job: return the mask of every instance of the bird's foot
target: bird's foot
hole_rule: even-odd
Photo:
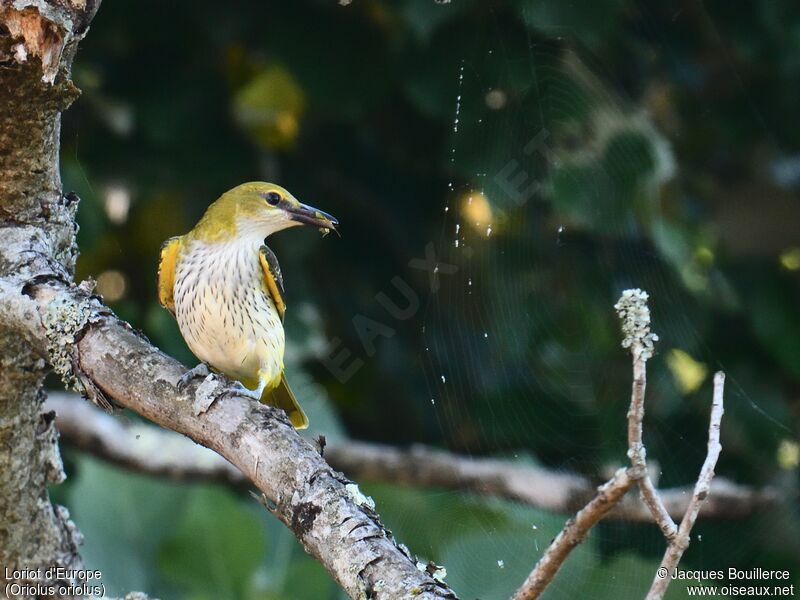
[[[232,384],[238,394],[250,397],[256,400],[259,400],[261,396],[261,388],[257,388],[256,390],[251,390],[242,384],[241,382],[236,381]]]
[[[191,381],[196,378],[201,378],[203,379],[209,375],[210,371],[205,363],[199,363],[199,364],[182,375],[177,382],[176,386],[182,393]]]
[[[260,395],[259,390],[251,390],[238,381],[232,381],[230,387],[223,393],[222,397],[227,396],[243,396],[251,398],[257,401],[260,399]]]

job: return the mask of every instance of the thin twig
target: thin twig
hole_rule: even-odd
[[[642,437],[643,433],[644,403],[646,384],[646,363],[648,355],[643,349],[640,342],[634,341],[632,346],[633,366],[633,382],[630,408],[628,414],[628,453],[632,467],[642,474],[638,481],[641,500],[646,506],[667,539],[672,540],[677,532],[677,526],[670,516],[652,481],[647,470],[646,453]]]
[[[671,575],[676,568],[683,554],[690,544],[690,534],[703,504],[709,495],[711,482],[714,476],[714,470],[721,451],[720,436],[721,419],[724,413],[723,399],[725,375],[721,372],[717,372],[714,377],[714,388],[709,430],[709,435],[707,455],[695,486],[693,495],[688,508],[681,522],[676,535],[669,543],[656,575],[647,596],[647,600],[662,600],[671,580]]]
[[[641,290],[625,290],[615,307],[622,322],[623,346],[631,349],[633,377],[630,407],[628,413],[628,456],[631,462],[631,468],[618,470],[615,477],[599,489],[597,495],[574,518],[569,520],[559,534],[551,543],[533,570],[514,596],[513,600],[534,600],[539,597],[552,580],[573,548],[583,541],[591,528],[616,504],[620,502],[628,489],[638,482],[641,498],[667,540],[668,547],[647,600],[660,600],[669,583],[668,577],[659,579],[658,574],[671,572],[678,563],[689,542],[689,533],[709,492],[714,466],[720,451],[719,438],[719,426],[722,415],[722,373],[716,374],[708,455],[680,526],[676,525],[647,471],[646,451],[643,441],[644,402],[646,387],[646,362],[652,356],[657,335],[650,330],[650,315],[647,303],[648,295]]]
[[[589,531],[625,494],[637,482],[628,469],[621,468],[615,473],[614,477],[599,488],[596,496],[571,519],[567,522],[562,530],[551,543],[535,567],[515,594],[512,600],[531,600],[539,597],[550,583],[573,548],[582,543]]]
[[[628,456],[631,462],[631,468],[618,470],[613,478],[598,490],[598,494],[572,519],[567,522],[559,534],[552,542],[512,600],[534,600],[542,594],[574,547],[583,541],[591,528],[615,505],[636,482],[647,479],[651,486],[643,486],[642,499],[654,515],[658,512],[659,502],[657,494],[644,493],[645,488],[649,491],[652,484],[646,471],[646,453],[642,440],[642,423],[644,416],[644,400],[646,385],[646,361],[652,354],[654,341],[659,338],[650,331],[650,319],[646,293],[636,290],[626,290],[615,307],[622,322],[623,347],[631,348],[633,359],[633,379],[630,405],[628,412]]]

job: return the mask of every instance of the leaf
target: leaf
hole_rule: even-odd
[[[458,2],[435,2],[428,0],[405,0],[399,10],[401,14],[412,30],[420,40],[427,41],[439,25],[470,8],[470,5],[474,4],[474,0],[462,0]]]
[[[280,65],[271,65],[262,68],[253,79],[238,91],[233,100],[233,109],[236,120],[254,141],[267,148],[280,149],[292,148],[299,133],[300,119],[305,109],[305,95],[299,84],[290,72]]]
[[[656,166],[656,161],[650,139],[641,132],[624,130],[617,133],[607,141],[602,160],[603,169],[622,189],[629,190],[639,183],[652,175]]]
[[[375,500],[378,511],[388,528],[403,542],[410,545],[411,551],[428,560],[440,561],[446,546],[463,535],[473,532],[483,532],[487,528],[503,527],[507,519],[498,506],[491,506],[467,494],[416,489],[386,484],[362,484],[363,492]]]
[[[754,286],[751,291],[751,308],[748,312],[755,333],[765,350],[775,358],[796,380],[800,380],[800,317],[798,317],[797,308],[790,300],[790,293],[774,283],[763,278],[760,286]]]
[[[103,573],[102,581],[109,595],[122,595],[133,589],[144,589],[153,594],[159,594],[163,587],[156,575],[156,548],[174,528],[174,514],[186,495],[186,491],[177,485],[120,470],[82,455],[76,458],[77,473],[66,499],[73,518],[85,539],[81,554],[88,568],[98,569]]]
[[[193,598],[226,599],[237,600],[248,597],[253,571],[265,561],[266,543],[262,522],[257,514],[227,491],[213,486],[193,489],[179,520],[174,535],[162,544],[158,553],[160,570],[167,579],[192,591]]]
[[[560,0],[522,0],[517,2],[523,19],[527,25],[542,32],[557,36],[567,35],[575,37],[582,43],[588,45],[598,45],[606,42],[620,23],[624,0],[600,0],[591,3],[571,2]]]
[[[585,229],[592,232],[619,235],[624,231],[626,203],[610,178],[606,170],[596,164],[581,165],[577,164],[568,165],[553,170],[550,183],[552,201],[560,220],[574,227]]]
[[[573,597],[590,598],[594,597],[613,598],[637,598],[645,596],[651,585],[659,565],[657,559],[643,559],[631,554],[622,554],[608,561],[598,563],[584,578],[579,588],[574,591]],[[678,599],[687,597],[686,585],[698,583],[694,581],[688,581],[676,580],[671,583],[666,595],[666,599]],[[560,572],[553,584],[553,592],[557,589],[562,580]],[[560,596],[553,593],[552,598]],[[711,586],[715,584],[714,580],[710,582]]]
[[[562,527],[567,517],[548,514],[531,508],[518,506],[502,502],[505,513],[511,517],[503,528],[487,526],[480,531],[460,535],[446,548],[440,563],[447,568],[448,574],[447,582],[458,592],[467,597],[485,600],[507,600],[525,579],[541,556],[549,543]],[[554,598],[572,598],[593,597],[575,593],[579,584],[597,563],[591,543],[585,543],[575,549],[559,574],[556,586],[547,597]]]

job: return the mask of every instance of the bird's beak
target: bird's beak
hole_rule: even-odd
[[[296,206],[291,206],[284,209],[290,219],[306,225],[310,225],[327,230],[337,230],[339,223],[333,216],[315,208],[304,204],[300,204]]]

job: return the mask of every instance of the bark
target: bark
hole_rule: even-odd
[[[670,574],[675,571],[685,551],[690,546],[690,534],[702,507],[711,492],[711,483],[715,475],[714,471],[722,448],[720,441],[720,433],[721,423],[724,412],[724,390],[725,374],[717,371],[714,378],[714,393],[710,419],[707,455],[698,477],[690,503],[681,521],[675,536],[668,540],[668,546],[656,575],[645,600],[662,600],[671,581],[671,577],[660,575],[663,573]]]
[[[572,518],[568,520],[561,532],[554,538],[534,568],[511,600],[534,600],[542,594],[555,576],[573,549],[584,541],[592,528],[605,516],[612,507],[618,503],[631,487],[635,485],[642,472],[636,473],[634,468],[628,469],[621,468],[615,474],[613,478],[598,488],[596,496]]]
[[[83,35],[98,5],[94,0],[53,1],[20,0],[0,2],[0,244],[26,237],[36,240],[37,255],[15,255],[0,250],[0,286],[18,294],[25,282],[45,271],[66,279],[73,271],[76,254],[74,243],[74,203],[62,196],[58,164],[60,114],[79,94],[68,78],[76,44]],[[29,340],[19,336],[13,322],[19,318],[31,318],[31,306],[17,306],[13,312],[0,310],[0,567],[29,568],[59,566],[74,568],[82,565],[77,550],[80,537],[64,508],[50,504],[46,485],[61,482],[64,478],[52,416],[40,412],[44,396],[40,388],[46,372],[46,363],[32,348]]]
[[[596,484],[588,477],[502,459],[470,457],[418,445],[406,448],[349,440],[325,445],[324,457],[330,465],[356,480],[387,483],[433,489],[447,489],[510,500],[554,512],[573,513],[588,503],[597,493]],[[146,424],[122,421],[83,401],[74,394],[49,393],[44,409],[56,412],[56,424],[63,443],[134,471],[175,480],[213,481],[240,488],[248,483],[242,472],[220,456],[176,433]],[[775,505],[781,499],[778,491],[772,488],[757,489],[716,477],[711,483],[709,496],[700,513],[703,518],[742,518]],[[652,522],[651,512],[636,494],[627,494],[603,517],[608,520]],[[679,519],[686,513],[693,495],[692,486],[657,490],[673,519]]]
[[[599,488],[596,496],[567,523],[559,534],[551,543],[523,584],[513,596],[513,600],[535,600],[543,594],[573,549],[583,542],[592,527],[620,502],[630,488],[638,484],[641,499],[667,541],[668,547],[646,600],[661,600],[671,579],[667,576],[661,577],[660,573],[672,573],[689,543],[689,534],[710,491],[716,463],[720,452],[719,433],[723,411],[724,373],[718,372],[714,378],[714,392],[707,456],[679,528],[674,522],[660,492],[656,489],[647,469],[646,449],[642,437],[645,409],[646,363],[653,356],[654,344],[659,338],[651,329],[648,294],[638,288],[624,291],[614,307],[620,319],[623,336],[622,347],[631,349],[633,380],[631,398],[628,414],[628,457],[632,465],[627,469],[619,469],[611,480]]]
[[[51,414],[41,415],[41,385],[48,363],[69,388],[79,391],[101,406],[111,400],[215,450],[239,468],[262,491],[264,504],[291,529],[309,552],[318,559],[352,598],[455,598],[454,593],[424,570],[419,570],[407,549],[394,541],[359,488],[331,468],[311,445],[301,439],[280,411],[253,402],[228,381],[211,378],[180,393],[174,385],[185,368],[156,349],[91,296],[91,285],[74,286],[72,278],[76,254],[74,218],[77,200],[72,194],[63,195],[58,170],[59,116],[78,95],[68,76],[76,47],[97,8],[98,0],[0,0],[0,354],[0,565],[22,568],[81,565],[76,547],[80,539],[65,510],[50,505],[46,485],[64,479]]]
[[[397,543],[381,523],[371,500],[360,493],[356,485],[328,465],[314,446],[303,440],[289,423],[284,412],[253,401],[238,386],[221,377],[210,376],[201,381],[195,380],[180,392],[175,385],[187,369],[149,344],[142,336],[112,314],[82,286],[70,286],[54,278],[39,279],[25,286],[25,299],[0,295],[0,306],[34,305],[30,319],[17,322],[21,334],[35,341],[38,350],[49,356],[55,370],[97,401],[106,399],[131,409],[155,423],[185,435],[220,454],[238,468],[262,493],[263,504],[291,529],[308,552],[319,560],[352,598],[389,599],[415,597],[423,599],[456,598],[447,586],[431,576],[435,569],[420,570],[407,548]]]

